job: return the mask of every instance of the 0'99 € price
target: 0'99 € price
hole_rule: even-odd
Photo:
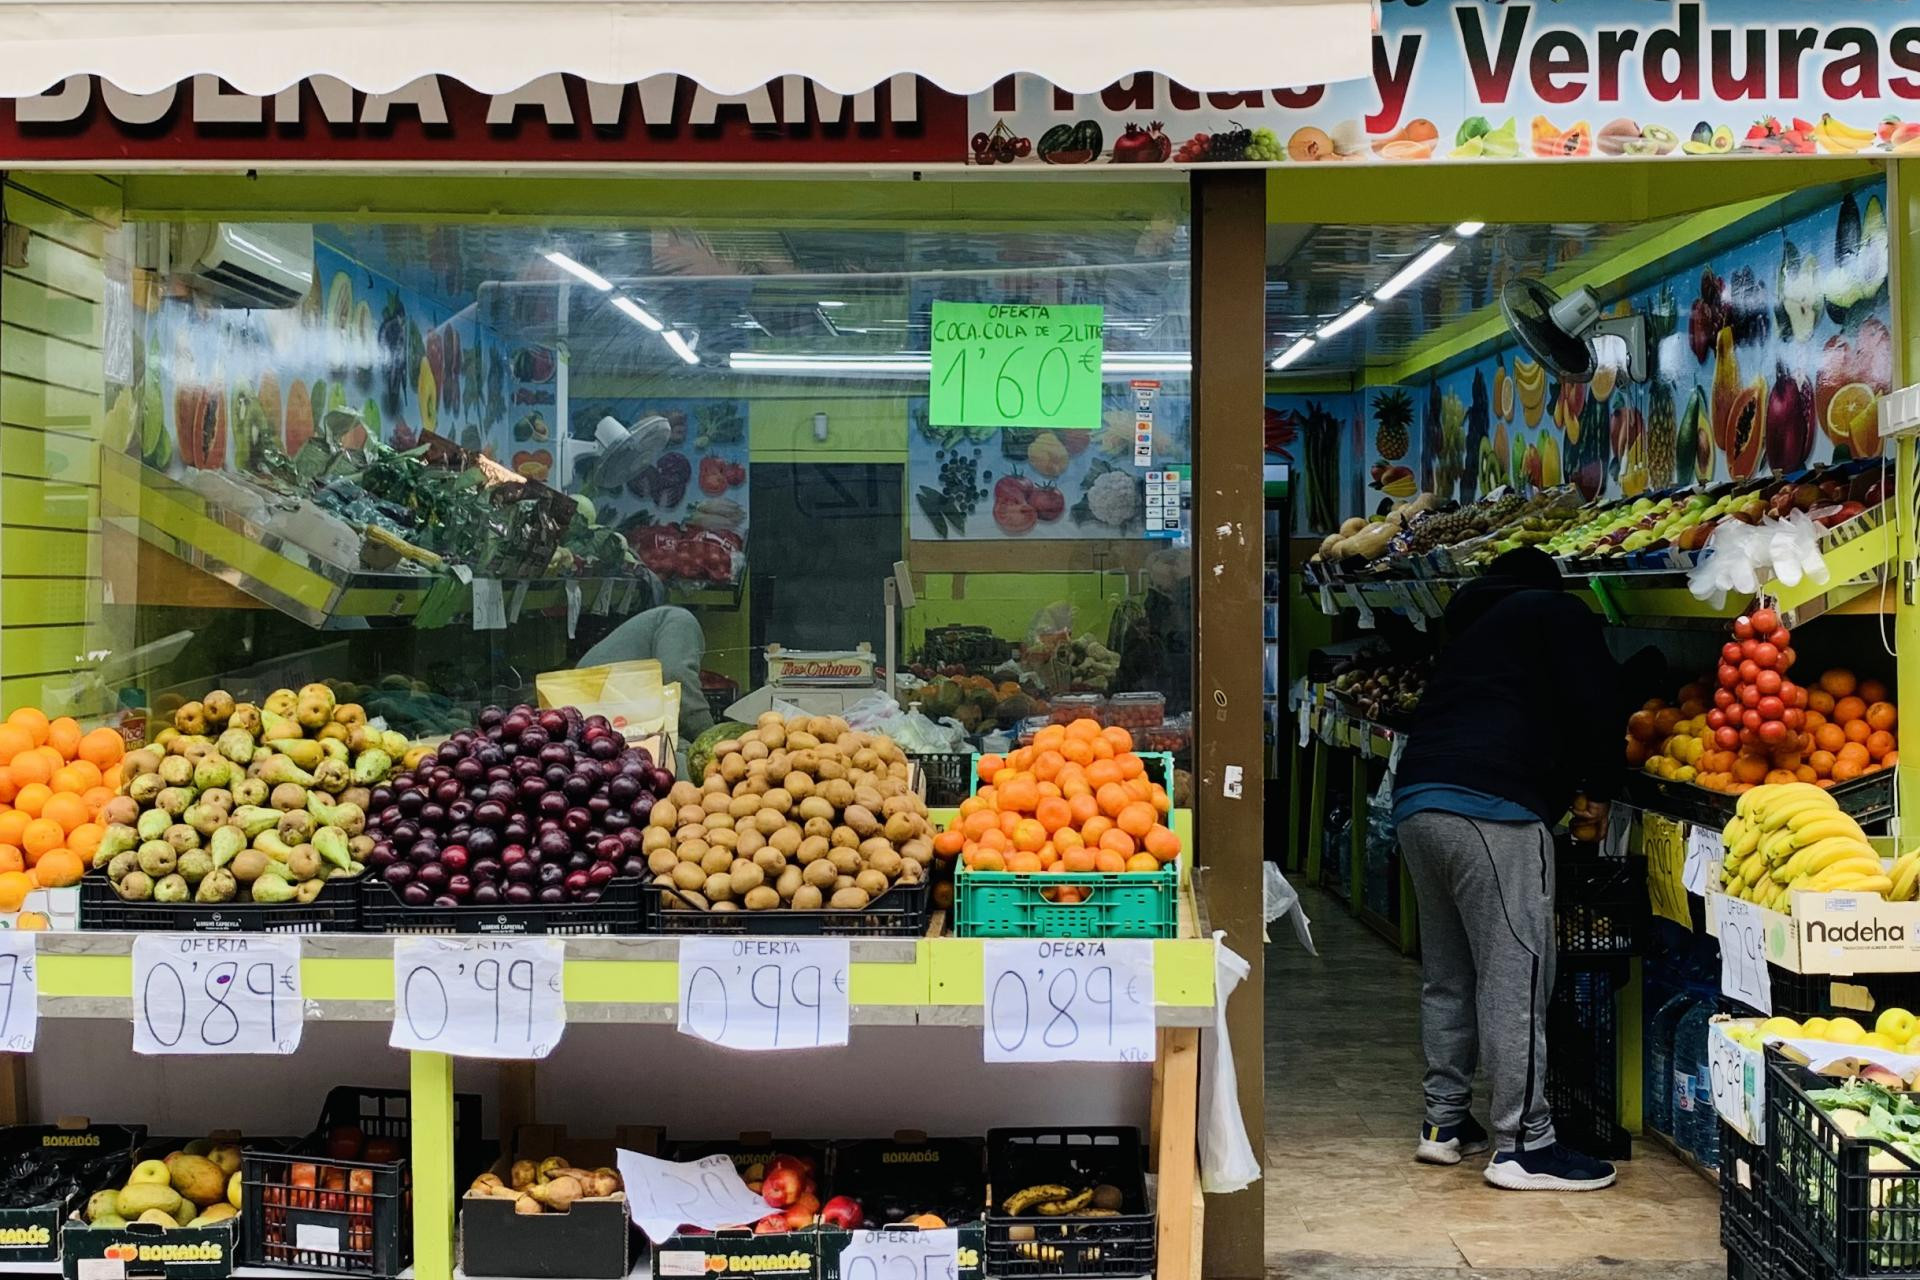
[[[988,940],[983,943],[984,1057],[987,1062],[1153,1061],[1156,1043],[1153,943],[1145,940]]]
[[[430,938],[397,939],[394,949],[395,1008],[389,1046],[489,1059],[545,1059],[565,1030],[564,941],[551,938]]]
[[[298,937],[141,935],[135,939],[132,956],[133,1049],[141,1054],[291,1054],[299,1048],[304,1022]]]

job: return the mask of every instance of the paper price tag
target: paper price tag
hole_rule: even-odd
[[[1711,889],[1719,887],[1719,879],[1716,873],[1722,862],[1724,847],[1721,831],[1709,826],[1694,826],[1689,829],[1686,860],[1683,872],[1683,882],[1689,893],[1704,897]]]
[[[848,1044],[848,1001],[849,943],[843,939],[689,938],[681,941],[679,953],[679,1032],[726,1047],[747,1050],[779,1050],[842,1046]]]
[[[1726,1023],[1713,1023],[1708,1028],[1708,1044],[1710,1084],[1715,1111],[1749,1142],[1765,1144],[1765,1076],[1762,1052],[1732,1041]]]
[[[1311,727],[1310,723],[1311,707],[1305,702],[1301,702],[1297,708],[1297,724],[1298,746],[1304,748],[1309,744],[1311,737]]]
[[[840,1280],[956,1280],[959,1268],[957,1228],[923,1230],[894,1229],[857,1229],[840,1255]]]
[[[507,619],[509,623],[517,623],[522,611],[529,588],[529,582],[523,579],[516,583],[507,608]]]
[[[1686,850],[1683,823],[1656,814],[1646,813],[1641,816],[1642,843],[1647,861],[1647,878],[1650,902],[1654,913],[1691,929],[1691,910],[1683,878]]]
[[[1443,616],[1444,608],[1430,586],[1423,579],[1413,579],[1412,590],[1422,609],[1432,617],[1438,618]]]
[[[719,1154],[684,1163],[663,1160],[618,1148],[615,1159],[628,1198],[630,1217],[657,1246],[683,1226],[712,1230],[739,1225],[749,1225],[768,1214],[768,1205],[761,1197],[749,1191],[728,1156]]]
[[[1635,811],[1629,807],[1616,802],[1610,807],[1607,828],[1603,835],[1601,852],[1604,857],[1620,860],[1625,860],[1629,849],[1631,824],[1634,820]]]
[[[171,936],[143,934],[135,938],[132,956],[133,1049],[141,1054],[292,1054],[300,1045],[303,1023],[299,938],[282,936]]]
[[[564,588],[566,607],[566,631],[569,639],[575,638],[581,609],[581,589],[577,580],[569,578],[564,583]]]
[[[551,938],[400,938],[393,947],[395,1008],[389,1046],[488,1059],[541,1059],[557,1045],[566,1025],[563,979],[564,941]]]
[[[988,1062],[1153,1061],[1156,1051],[1154,968],[1151,943],[1143,940],[1073,941],[1023,940],[988,940],[983,943],[983,992],[985,999],[984,1059]]]
[[[472,584],[472,624],[474,630],[502,630],[508,625],[501,582],[492,578],[476,578]]]
[[[471,567],[463,564],[455,564],[450,567],[453,574],[462,585],[470,585],[474,577]]]
[[[614,589],[616,584],[613,578],[601,578],[596,594],[590,611],[597,615],[606,615],[611,609]]]
[[[29,1053],[34,1050],[37,1039],[37,1021],[36,932],[9,930],[0,933],[0,1051]]]
[[[1324,615],[1331,616],[1339,610],[1334,600],[1330,585],[1323,583],[1318,587],[1320,612]]]
[[[1356,586],[1351,586],[1346,589],[1347,601],[1358,613],[1358,625],[1364,629],[1373,629],[1376,624],[1373,613],[1360,588]]]
[[[1757,904],[1723,894],[1717,901],[1721,963],[1721,992],[1768,1017],[1772,1015],[1771,988],[1765,946],[1765,917]]]

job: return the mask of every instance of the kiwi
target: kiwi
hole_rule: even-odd
[[[820,888],[824,888],[834,883],[840,873],[829,860],[823,857],[807,864],[803,871],[804,884]]]
[[[833,849],[826,860],[840,875],[852,875],[862,869],[862,860],[858,850],[842,846]]]
[[[836,890],[828,904],[832,909],[855,910],[864,908],[869,904],[870,896],[866,890],[856,885]]]
[[[725,875],[730,872],[734,859],[732,850],[718,847],[711,847],[698,864],[708,876]]]
[[[745,859],[738,859],[731,864],[729,876],[733,894],[742,898],[751,891],[764,886],[765,876],[763,869],[753,862]]]
[[[678,855],[670,849],[657,848],[648,854],[648,869],[656,874],[670,874],[679,863]]]
[[[711,902],[716,903],[729,900],[734,896],[730,876],[724,873],[714,873],[707,876],[702,892]]]
[[[686,890],[696,890],[702,887],[706,880],[706,874],[696,862],[678,862],[670,872],[675,887]]]
[[[767,876],[778,875],[787,865],[787,858],[778,850],[771,847],[762,847],[751,854],[752,861]]]
[[[795,910],[817,910],[823,906],[823,897],[821,888],[812,884],[803,884],[795,892],[790,902],[791,908]]]
[[[804,884],[803,869],[797,866],[789,865],[780,871],[774,886],[781,899],[791,902]]]
[[[855,878],[855,885],[872,897],[877,897],[886,892],[889,887],[888,878],[882,873],[871,868],[858,872]]]
[[[750,910],[765,910],[778,907],[782,901],[778,893],[773,887],[762,884],[753,888],[743,896],[743,905]]]

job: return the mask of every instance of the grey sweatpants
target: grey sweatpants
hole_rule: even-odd
[[[1398,824],[1398,841],[1417,895],[1423,968],[1422,1043],[1427,1066],[1424,1082],[1426,1117],[1430,1125],[1455,1125],[1469,1113],[1475,1069],[1484,1055],[1492,1092],[1489,1122],[1497,1150],[1532,1149],[1554,1142],[1553,1122],[1546,1095],[1546,1013],[1554,982],[1554,861],[1551,835],[1543,823],[1495,823],[1438,811],[1424,811]]]

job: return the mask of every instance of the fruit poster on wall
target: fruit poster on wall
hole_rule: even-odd
[[[1409,394],[1405,388],[1380,387],[1358,392],[1270,393],[1265,400],[1265,451],[1268,462],[1285,462],[1292,466],[1295,526],[1300,536],[1333,532],[1346,517],[1403,499],[1419,468],[1407,456],[1415,447],[1411,420],[1402,424],[1400,402],[1395,397]],[[1378,415],[1382,409],[1387,415],[1383,440]]]
[[[1430,463],[1421,480],[1442,496],[1469,500],[1503,483],[1526,489],[1573,483],[1588,499],[1786,471],[1833,459],[1878,455],[1877,404],[1890,388],[1892,369],[1885,186],[1876,182],[1853,189],[1838,202],[1728,250],[1691,262],[1649,287],[1607,304],[1610,312],[1638,311],[1648,316],[1650,379],[1637,385],[1624,375],[1624,347],[1602,343],[1599,374],[1590,383],[1561,383],[1516,345],[1445,372],[1416,392]]]
[[[1094,431],[944,427],[931,424],[925,396],[908,401],[908,447],[911,537],[916,540],[1099,539],[1166,536],[1148,527],[1148,473],[1184,468],[1190,463],[1190,401],[1184,391],[1154,390],[1145,441],[1141,439],[1134,391],[1126,383],[1109,382],[1103,390],[1102,426]]]
[[[575,460],[561,487],[592,502],[599,522],[621,531],[648,568],[667,581],[731,584],[742,570],[749,525],[748,403],[737,399],[604,398],[573,401],[568,457]],[[608,416],[645,438],[651,462],[631,477],[607,484],[594,438],[596,424]]]

